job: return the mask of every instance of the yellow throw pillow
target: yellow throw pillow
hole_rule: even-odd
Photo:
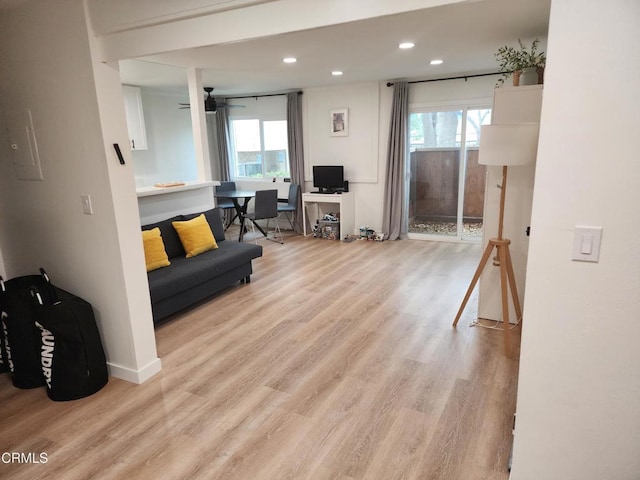
[[[166,253],[164,244],[161,235],[160,229],[157,227],[150,230],[143,230],[142,234],[145,258],[147,272],[163,267],[169,266],[170,262]]]
[[[203,213],[199,216],[187,221],[181,221],[171,222],[177,232],[186,254],[186,258],[190,258],[210,250],[219,248],[217,244],[211,229]]]

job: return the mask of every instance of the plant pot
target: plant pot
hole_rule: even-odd
[[[522,71],[518,70],[514,71],[512,73],[513,86],[519,86],[520,82],[520,78]]]
[[[536,67],[530,67],[522,70],[520,77],[520,82],[519,80],[520,85],[534,85],[538,84],[538,75]]]
[[[538,84],[543,84],[544,82],[544,67],[540,67],[540,66],[535,70],[537,70]]]

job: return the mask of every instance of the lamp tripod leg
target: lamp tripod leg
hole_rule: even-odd
[[[516,319],[516,323],[522,319],[522,310],[521,310],[519,298],[517,290],[517,286],[514,273],[510,250],[507,245],[506,249],[507,271],[511,292],[512,298],[517,318]]]
[[[510,338],[509,315],[508,294],[507,287],[508,279],[510,282],[511,276],[508,272],[509,258],[508,245],[498,245],[497,248],[500,261],[500,281],[501,289],[502,311],[503,320],[504,340],[505,353],[508,358],[510,355]]]
[[[452,326],[456,327],[458,322],[475,286],[478,281],[483,270],[489,258],[494,247],[494,244],[490,242],[485,249],[478,266],[475,272],[472,280],[468,288],[462,303],[458,311]]]

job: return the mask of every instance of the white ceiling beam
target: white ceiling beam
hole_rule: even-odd
[[[143,0],[86,0],[93,30],[99,36],[150,26],[168,23],[184,19],[245,7],[249,5],[268,2],[276,0]]]
[[[321,2],[316,0],[279,0],[238,9],[204,15],[102,36],[98,38],[100,43],[103,62],[156,54],[176,50],[233,42],[337,24],[462,2],[467,0],[404,0],[400,2],[391,2],[387,0],[325,0]]]

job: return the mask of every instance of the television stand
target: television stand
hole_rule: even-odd
[[[307,218],[312,226],[317,220],[322,218],[324,214],[338,211],[340,219],[339,228],[339,236],[340,240],[344,240],[349,235],[353,235],[355,228],[354,201],[354,196],[353,192],[344,192],[340,194],[316,193],[302,193],[302,200],[303,222],[303,234],[307,237]],[[308,207],[315,205],[315,208]]]

